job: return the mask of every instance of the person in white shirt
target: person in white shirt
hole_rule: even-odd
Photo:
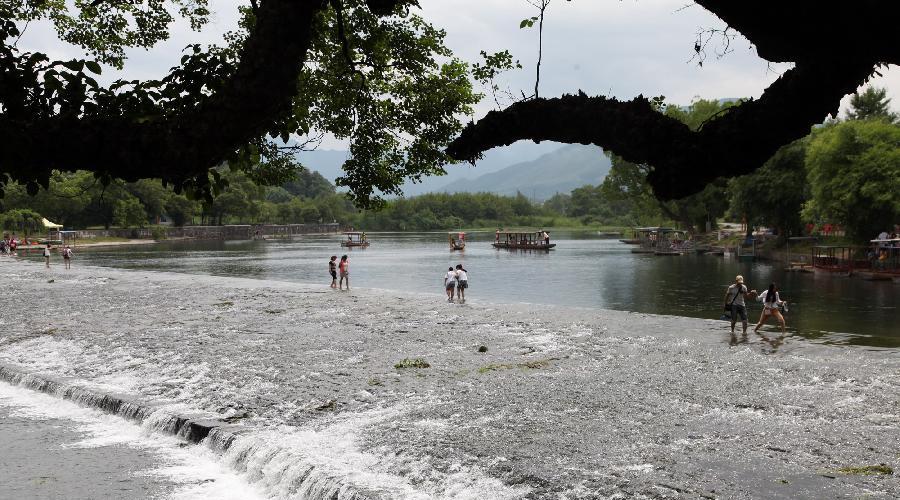
[[[453,267],[449,267],[447,272],[444,278],[444,284],[446,293],[448,298],[448,302],[453,302],[454,292],[456,287],[457,277],[456,273]]]
[[[734,334],[737,319],[740,317],[743,329],[743,334],[746,335],[748,326],[748,319],[745,301],[745,298],[753,298],[757,290],[749,290],[744,284],[744,278],[740,275],[736,275],[734,283],[727,288],[724,298],[724,309],[728,312],[731,322],[731,333]]]
[[[51,247],[50,243],[47,243],[45,248],[43,250],[43,255],[45,262],[45,264],[46,268],[50,268]]]
[[[759,294],[758,299],[764,306],[760,319],[753,332],[757,333],[759,329],[769,317],[775,317],[779,324],[784,335],[786,328],[785,320],[779,309],[782,306],[786,306],[787,302],[781,299],[775,283],[771,283],[766,292]]]
[[[455,271],[457,284],[457,297],[461,303],[465,303],[465,291],[468,287],[467,271],[463,268],[461,264],[458,264]]]

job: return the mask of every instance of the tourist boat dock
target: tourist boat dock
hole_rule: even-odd
[[[900,239],[871,240],[871,246],[813,246],[811,257],[812,268],[814,272],[849,277],[853,276],[872,281],[889,281],[900,282]]]
[[[548,251],[557,245],[553,243],[549,243],[549,237],[545,239],[541,230],[534,232],[497,232],[495,242],[491,245],[499,249],[514,249]]]
[[[365,232],[345,232],[346,233],[342,233],[347,237],[341,241],[341,246],[350,248],[357,247],[367,248],[371,243],[367,240],[367,236]]]
[[[686,241],[686,235],[685,231],[672,228],[660,227],[646,227],[642,228],[635,228],[633,232],[638,242],[639,247],[631,249],[631,253],[643,253],[652,254],[660,256],[679,256],[691,248],[690,242]]]
[[[648,228],[634,228],[631,232],[631,237],[629,238],[619,239],[620,242],[627,244],[633,245],[637,245],[641,244],[641,239],[638,231],[644,229],[650,229]]]

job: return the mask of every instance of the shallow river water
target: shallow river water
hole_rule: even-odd
[[[772,280],[778,283],[783,298],[791,303],[786,318],[792,334],[826,343],[900,348],[900,326],[896,320],[900,298],[900,287],[890,282],[873,282],[815,274],[787,273],[780,262],[741,262],[734,258],[690,255],[669,257],[630,253],[631,246],[585,232],[553,234],[557,247],[549,252],[506,251],[492,248],[493,233],[472,233],[465,252],[450,252],[445,233],[382,233],[369,235],[370,248],[348,250],[340,247],[338,235],[298,237],[292,240],[256,241],[188,241],[166,242],[156,245],[76,250],[76,263],[125,268],[158,270],[311,283],[328,283],[327,260],[330,255],[349,254],[352,286],[418,292],[442,293],[442,279],[447,267],[461,263],[467,269],[470,282],[469,301],[514,302],[590,307],[714,319],[720,315],[723,292],[737,274],[743,274],[749,287],[764,290]],[[758,321],[761,306],[753,303],[749,311],[751,323]]]

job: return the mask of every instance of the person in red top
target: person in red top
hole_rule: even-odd
[[[343,285],[345,278],[347,285],[347,290],[350,291],[349,278],[349,264],[347,255],[342,255],[339,265],[340,277],[339,286],[339,290],[343,290]]]

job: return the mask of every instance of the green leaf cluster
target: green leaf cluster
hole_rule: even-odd
[[[872,239],[883,230],[890,231],[900,220],[900,126],[880,119],[868,120],[853,120],[829,125],[814,132],[810,140],[805,160],[811,192],[811,199],[804,204],[803,215],[809,220],[834,222],[845,226],[849,236],[860,241]]]

